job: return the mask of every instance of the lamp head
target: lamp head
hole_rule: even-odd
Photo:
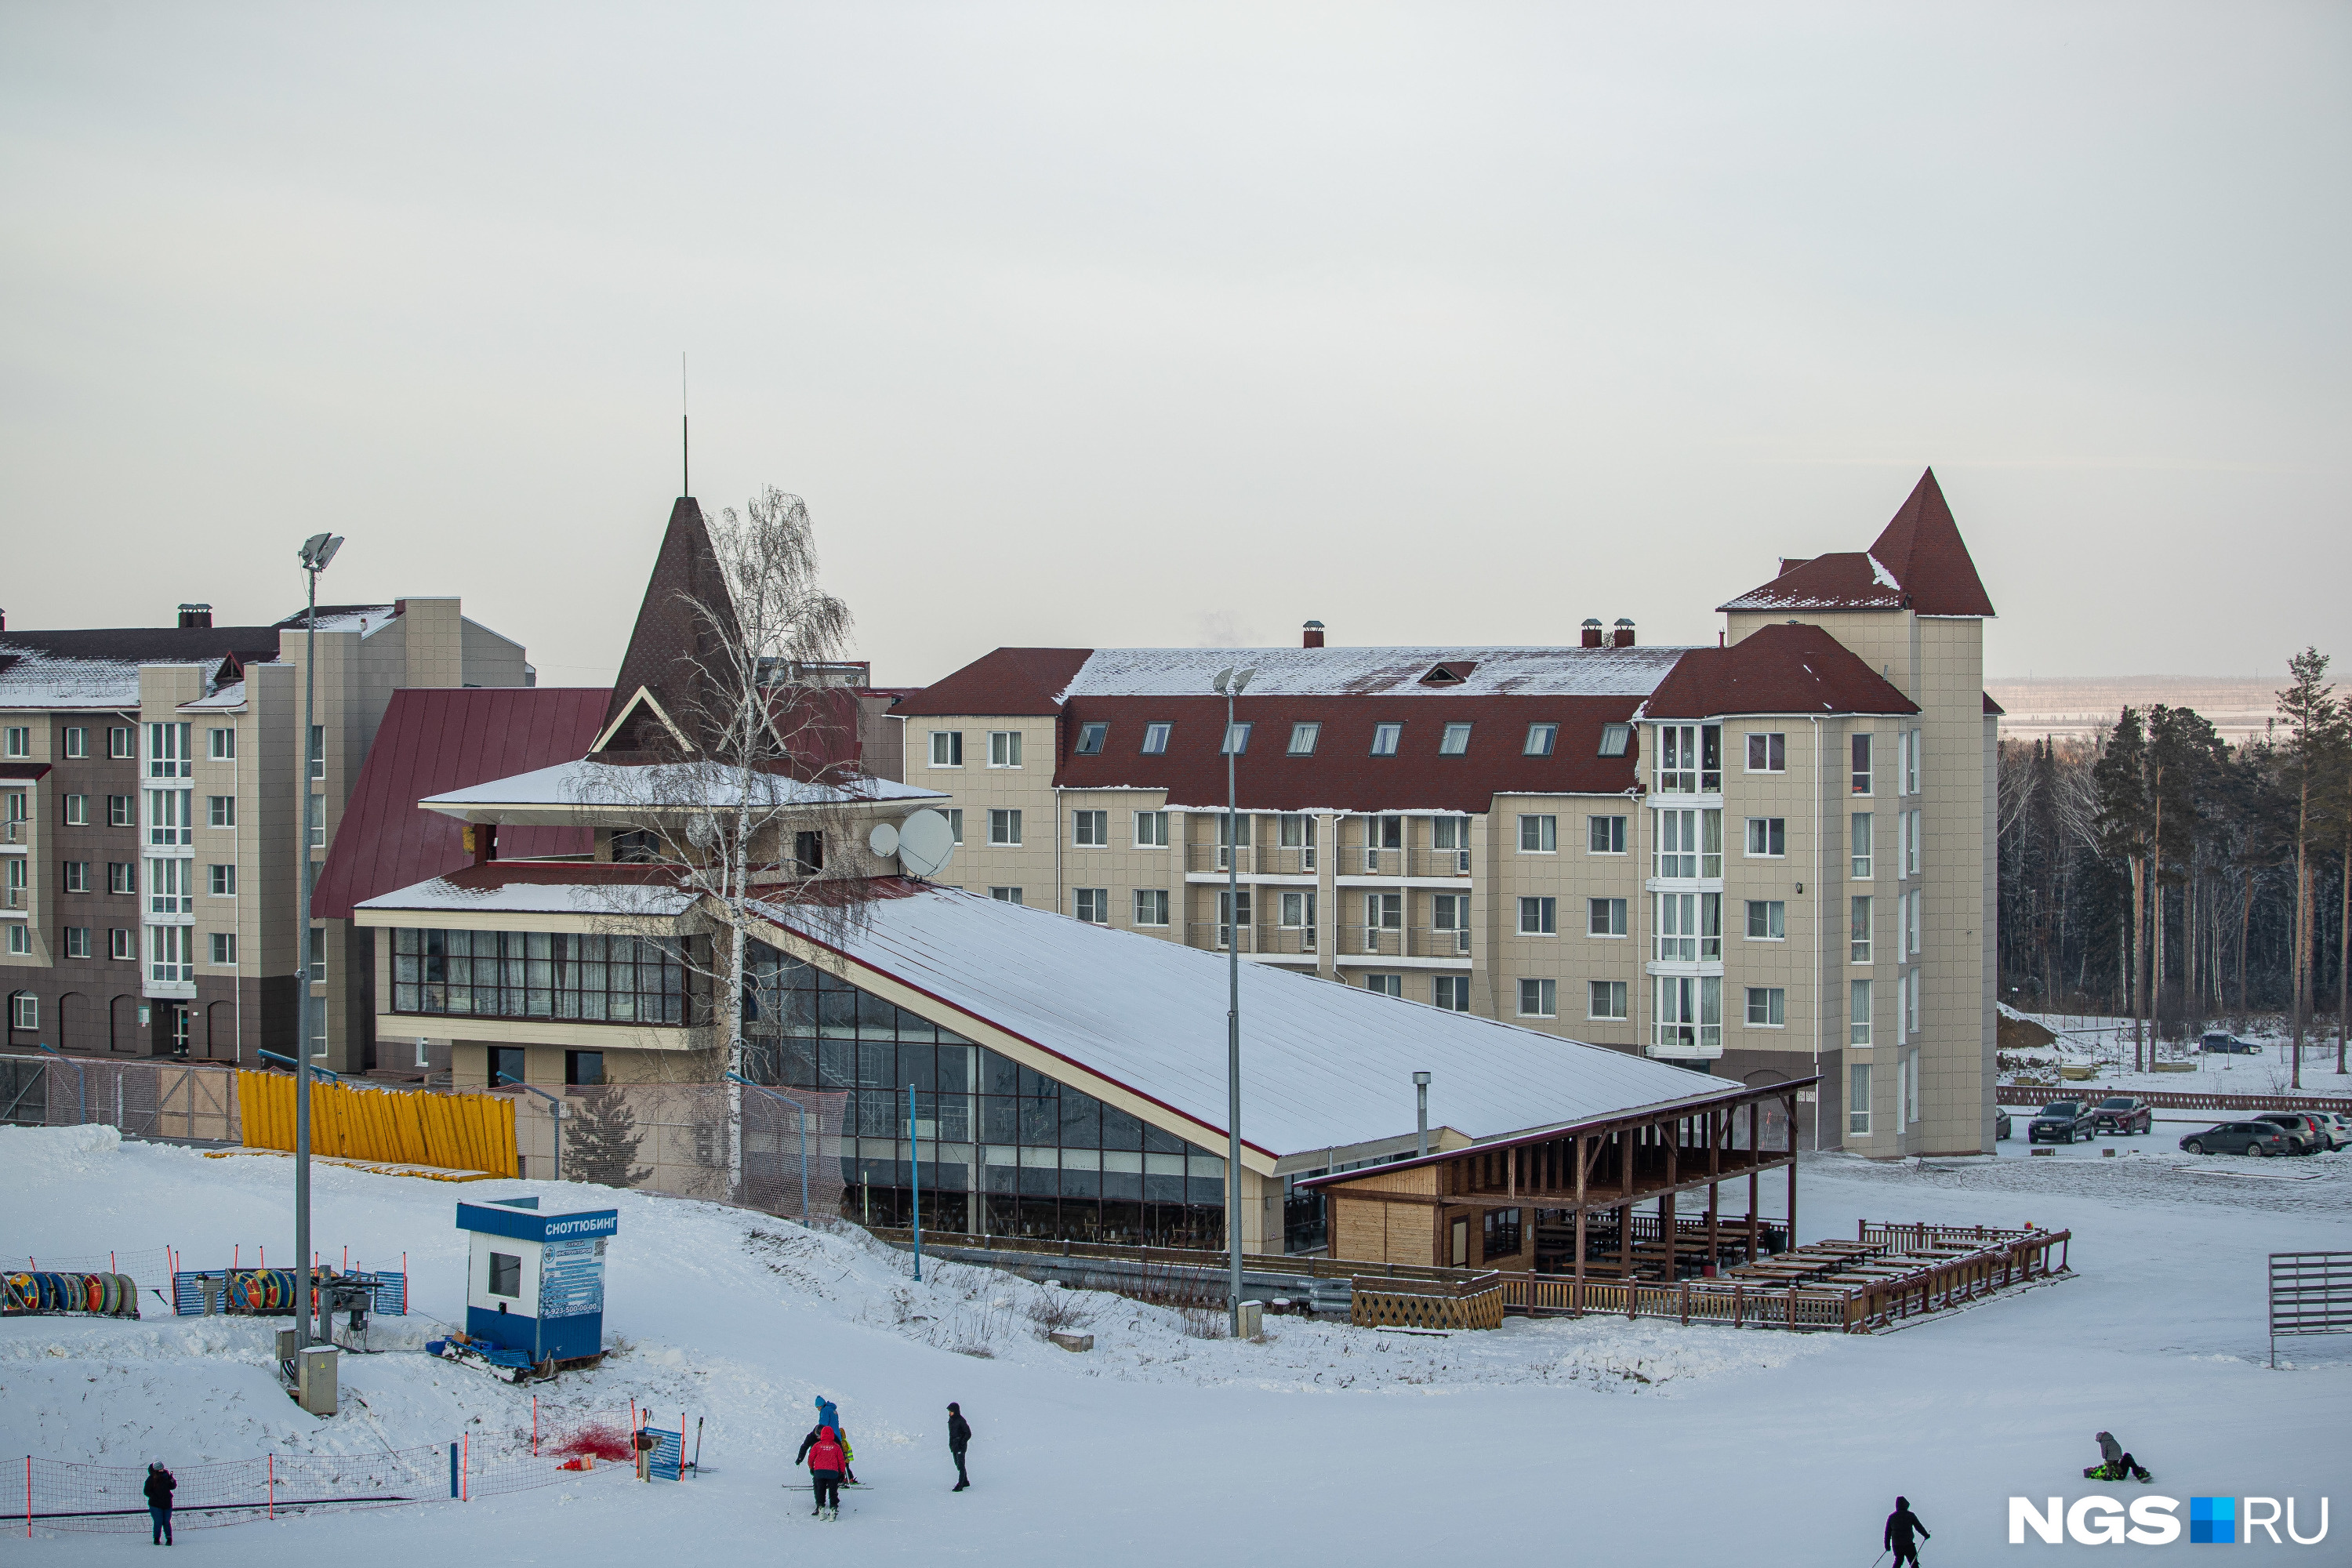
[[[1417,1071],[1412,1074],[1412,1080],[1417,1087],[1425,1088],[1429,1086],[1432,1077],[1430,1071]]]
[[[308,539],[300,548],[299,558],[305,570],[314,573],[324,571],[345,540],[341,537],[321,532]]]
[[[1232,684],[1232,693],[1237,696],[1248,686],[1255,675],[1255,668],[1244,668],[1234,673]]]
[[[1234,674],[1234,670],[1230,667],[1214,675],[1212,684],[1213,691],[1221,695],[1226,694],[1228,687]]]

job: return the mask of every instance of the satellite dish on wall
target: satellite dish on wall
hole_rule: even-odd
[[[954,851],[954,834],[947,818],[936,810],[925,809],[915,812],[898,825],[896,851],[903,869],[911,875],[927,878],[934,875],[947,864]]]
[[[890,858],[898,853],[900,835],[896,826],[887,823],[876,825],[869,836],[869,846],[873,853],[879,858]]]

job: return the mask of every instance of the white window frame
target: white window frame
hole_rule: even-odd
[[[214,828],[233,828],[236,826],[236,795],[212,795],[207,797],[207,826]]]
[[[313,849],[326,848],[326,796],[322,794],[307,795],[305,806],[308,846]]]
[[[1285,755],[1297,756],[1313,755],[1319,739],[1320,721],[1294,721]]]
[[[929,732],[929,760],[928,764],[930,769],[959,769],[962,768],[962,731],[932,731]]]
[[[1746,731],[1744,771],[1749,773],[1786,773],[1786,731]],[[1760,742],[1762,765],[1757,763]]]
[[[1906,1125],[1916,1124],[1920,1120],[1920,1073],[1919,1054],[1916,1049],[1906,1053],[1906,1064],[1908,1068],[1903,1099]]]
[[[1872,1068],[1870,1063],[1850,1064],[1847,1107],[1847,1130],[1850,1134],[1868,1136],[1873,1126],[1870,1101],[1872,1087]]]
[[[1170,923],[1170,895],[1166,889],[1139,889],[1133,890],[1132,907],[1134,911],[1133,924],[1141,928],[1166,928]]]
[[[1589,897],[1586,935],[1604,940],[1630,940],[1630,900],[1623,898]],[[1601,916],[1601,922],[1609,929],[1594,930],[1596,913]]]
[[[1849,850],[1851,858],[1851,880],[1874,880],[1874,814],[1870,812],[1851,813]]]
[[[1169,848],[1169,813],[1163,809],[1155,811],[1139,810],[1133,813],[1134,833],[1134,847],[1139,848]]]
[[[1874,734],[1869,731],[1861,731],[1849,736],[1849,754],[1851,794],[1857,796],[1869,796],[1874,795],[1875,768]]]
[[[1921,793],[1923,731],[1916,727],[1905,732],[1902,765],[1905,794],[1914,795]]]
[[[193,942],[194,928],[181,925],[147,925],[149,978],[153,983],[174,984],[188,984],[194,981]]]
[[[65,956],[69,959],[88,960],[91,958],[90,928],[75,926],[63,927]]]
[[[1854,979],[1849,983],[1848,998],[1849,1047],[1868,1047],[1874,1044],[1874,1022],[1872,1015],[1874,1001],[1873,982],[1868,979]]]
[[[1904,937],[1904,952],[1916,958],[1923,952],[1924,890],[1915,889],[1906,895],[1906,915]]]
[[[193,791],[168,788],[146,790],[148,829],[145,841],[149,847],[175,847],[193,843]]]
[[[1554,937],[1558,935],[1557,898],[1547,896],[1523,896],[1518,899],[1518,934],[1524,936]]]
[[[1786,817],[1751,816],[1746,818],[1745,858],[1783,859],[1787,858]],[[1776,836],[1780,845],[1777,849],[1771,846]]]
[[[1376,994],[1402,1000],[1402,975],[1395,973],[1367,973],[1362,976],[1362,987]]]
[[[62,891],[85,894],[90,892],[90,861],[76,859],[63,862],[61,868]]]
[[[1404,725],[1401,722],[1381,722],[1375,724],[1369,755],[1376,757],[1389,757],[1397,755],[1401,747],[1402,734]]]
[[[1018,808],[989,808],[988,846],[992,847],[1021,847],[1023,843],[1022,810]]]
[[[1318,893],[1311,889],[1290,889],[1279,891],[1277,898],[1277,925],[1278,929],[1312,931],[1317,924]]]
[[[67,726],[63,732],[64,756],[69,760],[86,759],[89,755],[88,742],[89,731],[87,726]]]
[[[1245,755],[1255,721],[1235,721],[1225,727],[1218,755]]]
[[[1590,980],[1588,984],[1588,1012],[1586,1016],[1589,1020],[1626,1021],[1630,1015],[1630,994],[1628,983],[1622,980]]]
[[[68,794],[63,798],[63,821],[66,826],[89,826],[88,794]]]
[[[964,814],[962,808],[947,808],[944,814],[947,817],[950,826],[951,843],[960,847],[964,843],[963,827]]]
[[[30,726],[7,726],[0,731],[0,754],[12,759],[28,759],[31,755],[31,741],[32,730]]]
[[[1165,754],[1169,749],[1172,736],[1172,723],[1168,721],[1156,721],[1146,723],[1139,754],[1151,755]]]
[[[1074,917],[1083,922],[1108,926],[1110,922],[1108,889],[1078,888],[1074,889]]]
[[[193,769],[192,722],[158,721],[147,723],[149,756],[145,777],[152,779],[172,779],[191,777]]]
[[[109,760],[134,760],[136,756],[136,726],[109,726]]]
[[[214,761],[231,761],[236,759],[236,731],[234,728],[215,727],[207,729],[207,757]]]
[[[233,899],[237,896],[236,865],[233,863],[215,863],[207,866],[207,897]]]
[[[1744,923],[1745,940],[1756,942],[1786,942],[1786,901],[1779,900],[1747,900]],[[1759,934],[1756,929],[1758,910],[1763,910],[1765,932]]]
[[[1623,857],[1629,853],[1628,816],[1621,815],[1588,815],[1588,855]],[[1595,847],[1596,839],[1604,841],[1610,847]]]
[[[1437,975],[1433,980],[1432,1003],[1437,1009],[1465,1014],[1471,1011],[1470,977],[1466,975]]]
[[[1523,747],[1523,756],[1548,757],[1553,755],[1556,749],[1559,726],[1556,723],[1529,723]]]
[[[1915,877],[1920,874],[1923,858],[1924,823],[1924,812],[1914,810],[1903,815],[1906,827],[1904,852],[1904,876]]]
[[[17,1030],[32,1031],[39,1029],[39,999],[36,993],[20,991],[11,994],[9,999],[10,1028]],[[12,927],[12,935],[25,927]],[[12,943],[12,951],[22,952],[26,949],[14,949]]]
[[[1557,981],[1553,978],[1531,978],[1518,980],[1518,1016],[1527,1017],[1556,1018],[1558,1015]]]
[[[1871,895],[1856,895],[1849,899],[1849,925],[1850,963],[1869,964],[1874,962],[1874,900]]]
[[[1744,1016],[1746,1027],[1781,1029],[1786,1028],[1786,994],[1784,986],[1750,986],[1746,988]],[[1763,1017],[1758,1017],[1759,1001],[1762,1005]]]
[[[1446,723],[1442,731],[1439,752],[1440,756],[1455,756],[1465,755],[1470,742],[1473,727],[1472,723],[1456,721]]]
[[[992,900],[1020,907],[1024,906],[1023,889],[1016,886],[990,886],[987,890]]]
[[[988,731],[988,767],[992,769],[1019,769],[1023,767],[1023,731],[1013,730]]]
[[[1557,854],[1557,816],[1553,814],[1519,814],[1518,818],[1518,854]]]
[[[110,960],[136,962],[138,956],[134,928],[110,928],[109,952]]]
[[[31,951],[30,925],[24,921],[7,921],[9,954],[16,956],[30,955]]]
[[[216,931],[208,933],[209,964],[216,968],[233,968],[237,966],[236,949],[236,932]]]
[[[1074,751],[1076,755],[1101,755],[1107,746],[1108,725],[1108,721],[1088,721],[1081,723]]]
[[[1598,756],[1612,758],[1627,756],[1631,747],[1632,725],[1627,722],[1607,722],[1602,725],[1597,752]]]
[[[1100,809],[1076,809],[1072,812],[1072,843],[1074,847],[1108,848],[1108,811]]]

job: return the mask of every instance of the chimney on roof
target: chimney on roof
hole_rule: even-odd
[[[1587,617],[1581,624],[1581,647],[1585,648],[1599,648],[1604,646],[1603,623],[1598,617]]]
[[[1612,646],[1619,647],[1631,647],[1635,646],[1635,628],[1633,620],[1626,617],[1619,617],[1615,623]]]
[[[209,604],[184,603],[178,605],[178,626],[182,629],[197,629],[209,628],[213,626],[212,607]]]
[[[1325,646],[1325,625],[1318,620],[1310,620],[1304,623],[1302,647],[1308,648],[1319,648]]]

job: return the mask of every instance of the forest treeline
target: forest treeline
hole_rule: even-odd
[[[2286,1014],[2297,1038],[2325,1038],[2344,1068],[2348,914],[2352,916],[2352,707],[2327,681],[2329,658],[2309,648],[2293,659],[2272,732],[2232,747],[2189,708],[2126,709],[2095,739],[2000,742],[1998,757],[1999,981],[2002,1000],[2031,1011],[2100,1011],[2146,1023],[2149,1038],[2184,1038],[2217,1021]]]

